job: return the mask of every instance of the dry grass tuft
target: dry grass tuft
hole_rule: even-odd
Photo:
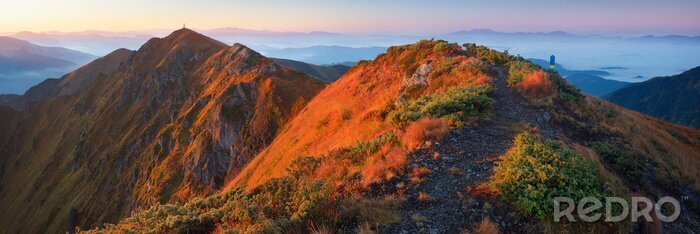
[[[415,122],[411,123],[406,129],[406,131],[403,137],[403,143],[410,150],[417,148],[424,144],[427,140],[437,141],[441,140],[449,131],[449,126],[446,120],[442,119],[425,118]]]
[[[500,232],[498,226],[491,221],[486,217],[484,217],[480,224],[471,231],[464,232],[462,233],[479,234],[497,234]]]
[[[395,211],[405,203],[405,197],[388,196],[384,198],[361,199],[357,200],[352,199],[344,203],[342,207],[342,213],[349,218],[357,218],[359,222],[364,223],[358,229],[368,230],[390,224],[396,223],[400,221],[400,218]],[[369,227],[361,227],[366,225]]]
[[[432,173],[432,170],[431,170],[425,166],[419,166],[421,167],[416,167],[412,169],[412,175],[414,176],[421,177],[421,178],[425,177],[431,173]]]
[[[412,184],[418,184],[422,182],[432,171],[428,168],[424,166],[419,166],[421,167],[416,167],[411,170],[411,174],[410,181]]]
[[[320,163],[318,167],[314,172],[313,177],[319,179],[331,179],[344,178],[349,172],[348,167],[346,167],[337,163],[332,160],[325,160]]]
[[[398,173],[400,173],[407,164],[407,154],[405,151],[393,148],[385,148],[381,150],[386,153],[381,157],[372,157],[363,168],[361,172],[362,178],[362,185],[367,186],[375,182],[379,182],[385,179],[389,179]]]
[[[310,230],[312,234],[330,234],[334,233],[332,229],[330,227],[323,225],[318,226],[314,225],[311,225]]]
[[[499,193],[496,189],[490,186],[489,183],[482,183],[477,185],[468,187],[466,190],[466,193],[469,194],[474,197],[484,197],[482,198],[491,197],[497,197]]]
[[[358,234],[374,234],[376,233],[372,228],[370,224],[365,222],[366,223],[364,223],[360,225],[355,229],[355,233]]]
[[[454,176],[460,177],[464,176],[464,172],[460,168],[454,167],[450,167],[449,169],[448,167],[447,173]]]
[[[419,214],[414,214],[416,215],[413,215],[409,218],[414,222],[426,222],[430,220],[428,218],[424,216]]]
[[[516,88],[520,90],[524,94],[531,97],[540,98],[545,98],[554,96],[556,93],[552,81],[548,77],[547,72],[540,70],[536,70],[531,73],[523,78],[523,80],[516,84]]]
[[[435,198],[428,194],[423,192],[419,192],[418,195],[417,200],[422,203],[427,203],[434,202],[435,200]]]

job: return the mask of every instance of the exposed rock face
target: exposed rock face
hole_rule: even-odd
[[[226,177],[232,177],[259,151],[268,144],[280,128],[324,86],[323,82],[279,66],[270,60],[240,44],[229,46],[187,29],[181,29],[164,38],[152,38],[137,51],[118,50],[59,79],[51,81],[53,85],[45,93],[14,128],[11,139],[1,138],[0,147],[6,158],[2,161],[0,205],[17,216],[1,216],[0,225],[10,232],[61,232],[65,230],[71,208],[75,207],[81,215],[77,223],[80,228],[94,227],[102,222],[115,222],[121,217],[152,204],[184,200],[194,196],[210,194],[222,185]]]
[[[410,77],[406,77],[402,80],[400,88],[400,92],[401,92],[399,97],[396,101],[397,104],[403,103],[406,98],[410,96],[413,92],[429,85],[430,80],[429,74],[431,69],[430,65],[431,61],[427,61],[427,62],[420,65],[416,70]]]
[[[422,63],[410,77],[405,77],[401,84],[401,89],[403,92],[412,90],[416,88],[427,86],[429,79],[430,67],[430,63]]]

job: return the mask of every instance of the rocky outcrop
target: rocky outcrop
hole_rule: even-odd
[[[420,89],[428,86],[430,79],[429,74],[431,69],[430,65],[431,61],[427,61],[426,63],[421,64],[411,76],[406,76],[402,81],[400,87],[400,93],[399,97],[396,101],[397,105],[403,103],[411,94]]]

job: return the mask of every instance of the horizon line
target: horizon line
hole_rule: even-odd
[[[666,34],[644,33],[624,33],[620,34],[604,33],[579,33],[563,30],[555,30],[521,31],[495,30],[489,27],[464,29],[432,33],[428,32],[418,33],[393,33],[389,32],[385,33],[355,33],[337,32],[320,30],[300,31],[245,28],[232,26],[224,26],[226,27],[203,28],[192,28],[188,27],[188,29],[196,31],[209,31],[226,29],[237,30],[241,30],[266,33],[277,33],[281,34],[288,33],[308,34],[321,33],[342,35],[349,36],[370,36],[375,35],[398,36],[425,36],[442,35],[463,32],[476,32],[480,31],[497,33],[516,34],[523,33],[538,34],[564,33],[576,36],[601,36],[621,38],[628,38],[652,36],[655,37],[678,36],[693,37],[700,37],[700,34],[676,33]],[[22,33],[47,34],[69,34],[88,33],[92,32],[99,35],[100,32],[114,34],[136,34],[129,37],[140,36],[156,36],[148,34],[157,34],[161,31],[166,33],[173,32],[183,27],[174,27],[173,29],[165,28],[138,29],[128,30],[114,30],[116,31],[97,29],[89,29],[74,31],[66,31],[54,30],[38,31],[26,30],[6,32],[0,32],[0,36],[10,36]]]

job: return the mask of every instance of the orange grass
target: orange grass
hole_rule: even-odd
[[[550,97],[556,94],[556,90],[554,89],[553,85],[546,72],[542,70],[536,70],[531,73],[523,78],[523,80],[516,84],[516,88],[520,90],[524,94],[531,97],[540,98]]]
[[[286,168],[295,158],[306,155],[324,155],[333,150],[349,147],[358,143],[373,140],[376,134],[397,128],[382,115],[399,97],[401,84],[404,78],[410,76],[420,64],[431,62],[436,65],[449,59],[454,61],[447,63],[445,72],[439,75],[431,76],[428,86],[417,91],[423,95],[441,91],[443,88],[457,86],[472,86],[491,81],[487,74],[489,65],[472,58],[464,57],[459,45],[446,46],[436,41],[425,41],[417,44],[389,48],[387,53],[379,56],[373,61],[359,63],[338,80],[328,86],[316,96],[288,123],[286,127],[267,148],[258,154],[226,187],[227,189],[245,185],[251,188],[270,179],[282,176]]]
[[[407,128],[402,140],[403,144],[410,150],[420,147],[424,143],[429,140],[438,141],[445,137],[449,131],[449,127],[447,121],[443,119],[425,118],[418,121],[411,123]]]

